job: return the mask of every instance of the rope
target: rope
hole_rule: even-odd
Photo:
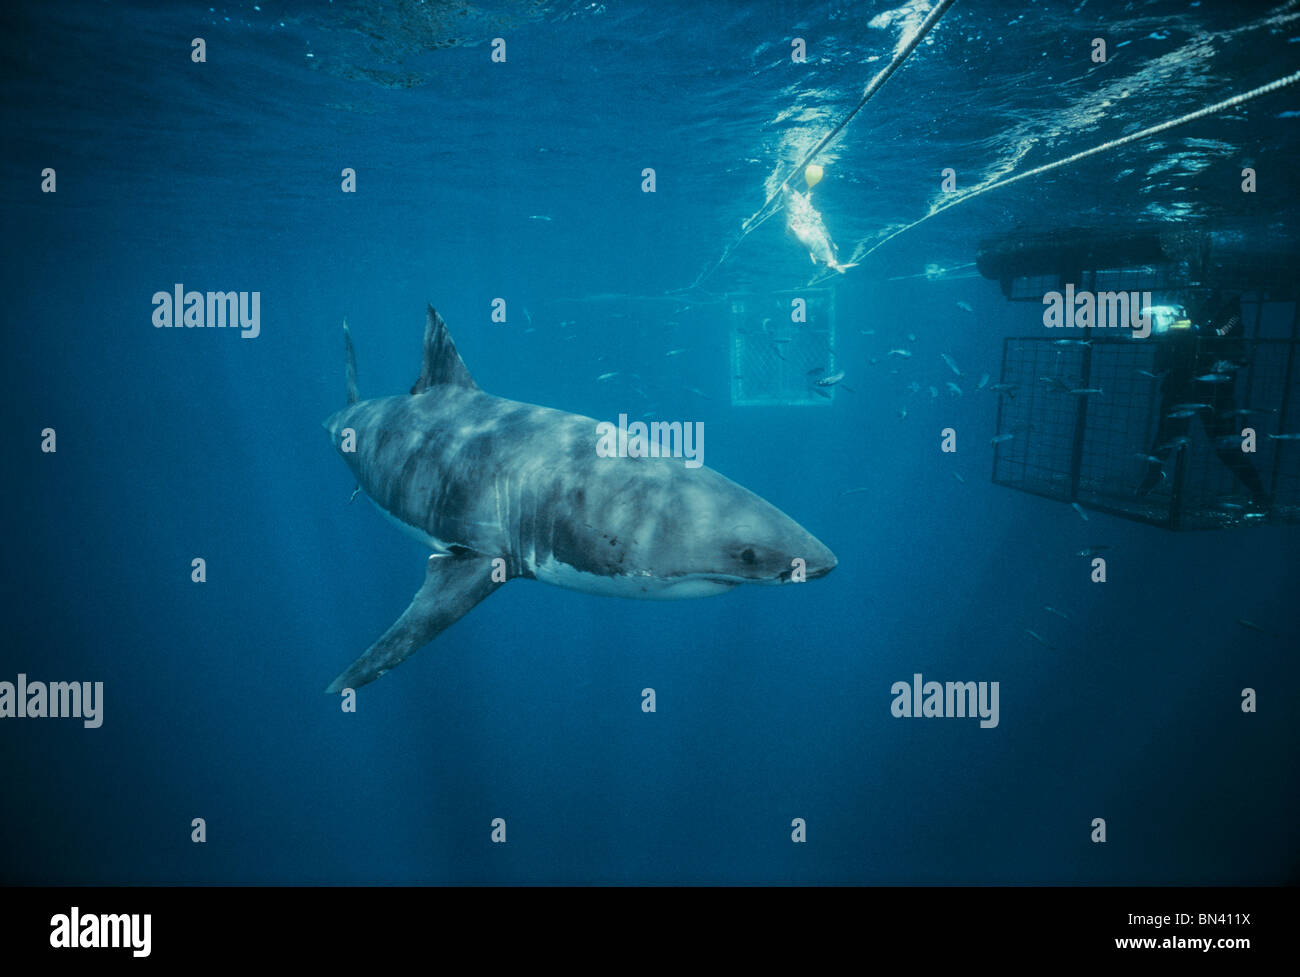
[[[728,245],[717,260],[700,273],[691,287],[696,287],[724,263],[741,241],[774,214],[778,208],[773,206],[797,175],[801,174],[808,163],[832,141],[906,60],[955,0],[939,0],[903,48],[897,52],[889,64],[870,81],[861,98],[851,111],[822,138],[785,177],[756,213],[746,220],[739,235]]]
[[[854,261],[861,261],[888,242],[939,214],[986,192],[1066,166],[1088,157],[1126,145],[1171,129],[1221,112],[1300,81],[1300,70],[1292,74],[1185,115],[1120,138],[1109,141],[1059,160],[1043,165],[984,186],[936,208],[921,218],[890,234],[859,256],[854,256]]]

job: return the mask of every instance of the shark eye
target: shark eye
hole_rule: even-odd
[[[743,562],[747,564],[754,564],[756,557],[753,548],[746,548],[740,555]]]

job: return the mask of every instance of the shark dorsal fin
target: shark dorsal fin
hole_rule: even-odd
[[[436,385],[451,385],[477,389],[477,385],[457,352],[445,323],[430,304],[427,308],[426,326],[423,342],[423,357],[420,375],[410,391],[412,395],[421,394]]]

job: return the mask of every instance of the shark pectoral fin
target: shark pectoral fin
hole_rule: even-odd
[[[424,582],[404,612],[383,636],[331,683],[325,691],[334,695],[346,688],[355,688],[373,681],[403,661],[464,615],[502,584],[493,580],[493,558],[477,553],[435,554],[429,558]]]

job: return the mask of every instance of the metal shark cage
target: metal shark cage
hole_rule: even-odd
[[[996,484],[1169,529],[1211,529],[1258,522],[1300,522],[1300,440],[1284,437],[1300,432],[1300,290],[1294,249],[1261,246],[1238,236],[1183,230],[1167,231],[1138,229],[1117,234],[1083,230],[1044,236],[1011,235],[982,245],[976,262],[985,276],[999,281],[1008,301],[1043,303],[1045,294],[1072,284],[1077,291],[1149,291],[1158,304],[1163,293],[1214,288],[1241,294],[1244,337],[1236,340],[1240,361],[1227,398],[1215,398],[1215,411],[1193,411],[1180,442],[1163,460],[1164,478],[1145,494],[1139,494],[1168,402],[1157,367],[1158,342],[1135,340],[1126,329],[1051,329],[1039,335],[1004,339],[992,479]],[[1272,499],[1267,514],[1256,511],[1241,480],[1224,463],[1218,439],[1241,438],[1244,429],[1253,430],[1255,451],[1243,453]],[[1214,336],[1192,338],[1196,362],[1213,356]],[[1236,420],[1227,436],[1209,418],[1216,413]]]
[[[1242,485],[1217,456],[1204,424],[1193,419],[1187,430],[1187,443],[1176,448],[1165,461],[1166,478],[1146,495],[1138,495],[1161,414],[1160,380],[1153,377],[1154,345],[1120,338],[1095,338],[1089,346],[1058,347],[1047,336],[1004,339],[1001,382],[1015,388],[1000,397],[997,424],[998,437],[1011,436],[994,444],[993,482],[1003,486],[1170,529],[1220,529],[1255,519]],[[1233,391],[1237,405],[1280,404],[1277,412],[1248,416],[1237,429],[1248,426],[1256,430],[1256,452],[1247,455],[1274,500],[1270,517],[1275,521],[1300,522],[1300,442],[1268,436],[1300,430],[1300,385],[1297,341],[1280,339],[1244,340],[1249,358]],[[1101,389],[1101,394],[1074,394],[1071,389]]]
[[[810,376],[819,370],[835,371],[835,305],[833,289],[804,289],[785,292],[728,295],[730,322],[731,400],[732,406],[823,406],[831,404],[836,389],[817,386]],[[800,300],[802,316],[795,316],[794,301]]]

